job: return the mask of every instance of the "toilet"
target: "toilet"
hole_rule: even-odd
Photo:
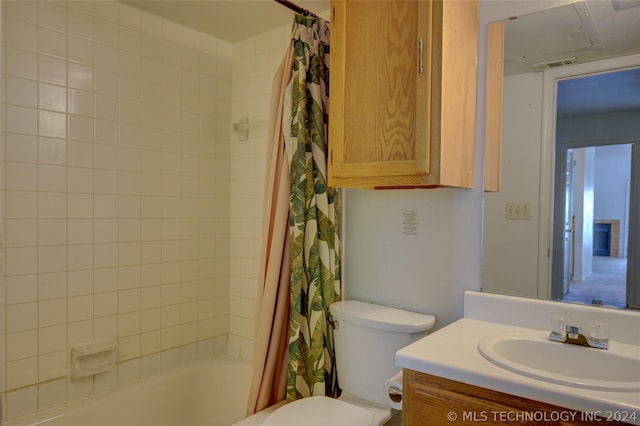
[[[394,365],[395,352],[401,348],[426,335],[435,323],[435,317],[353,300],[335,302],[329,307],[334,322],[334,340],[338,381],[342,394],[338,399],[322,396],[304,398],[281,406],[270,413],[259,424],[263,426],[292,426],[296,425],[315,426],[327,425],[338,426],[379,426],[387,422],[392,415],[385,382],[401,370]]]

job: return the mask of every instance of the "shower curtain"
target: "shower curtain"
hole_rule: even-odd
[[[328,306],[340,298],[340,244],[338,235],[337,190],[326,187],[329,27],[321,18],[297,15],[293,24],[291,44],[274,78],[269,131],[263,234],[252,382],[247,409],[248,416],[286,398],[290,400],[312,395],[336,395],[337,389],[332,333],[328,315]]]
[[[273,80],[266,159],[267,163],[265,186],[264,212],[257,301],[256,326],[254,345],[252,380],[247,408],[247,416],[285,399],[286,390],[290,274],[288,229],[289,217],[289,190],[290,186],[289,165],[286,157],[283,131],[284,95],[291,78],[292,58],[292,50],[290,46]]]
[[[290,193],[290,246],[291,292],[287,397],[289,401],[313,395],[336,395],[337,383],[332,332],[329,315],[329,306],[341,297],[338,224],[338,194],[336,189],[327,186],[327,158],[329,87],[329,25],[322,18],[296,15],[293,33],[293,53],[291,137],[287,139],[287,150],[290,167],[291,188]]]

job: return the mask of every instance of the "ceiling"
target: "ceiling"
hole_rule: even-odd
[[[640,0],[586,0],[509,19],[505,24],[505,74],[507,75],[538,70],[537,64],[553,63],[565,59],[574,58],[576,63],[582,63],[640,52]]]
[[[505,22],[505,75],[535,71],[532,65],[572,58],[579,63],[636,53],[640,53],[640,0],[587,0],[513,18]],[[124,0],[124,2],[154,14],[233,43],[237,42],[291,22],[293,14],[291,10],[273,0]],[[608,75],[594,80],[582,79],[569,84],[571,96],[560,100],[558,107],[558,116],[567,116],[625,109],[640,108],[640,84],[637,77]],[[321,14],[329,10],[329,0],[294,0],[294,3],[316,14]]]
[[[272,0],[125,0],[124,2],[141,9],[227,41],[234,43],[291,22],[294,12]],[[329,10],[329,0],[295,0],[294,3],[316,14]]]
[[[640,53],[640,0],[586,0],[513,18],[505,22],[505,75],[533,72],[573,63],[582,63]],[[558,117],[563,117],[629,110],[640,110],[640,69],[629,71],[608,73],[562,81],[559,85],[557,111]]]

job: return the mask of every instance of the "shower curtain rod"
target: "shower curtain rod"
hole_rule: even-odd
[[[297,13],[301,13],[305,15],[310,15],[316,17],[318,16],[308,10],[301,7],[292,2],[285,0],[273,0],[276,2],[288,8]]]

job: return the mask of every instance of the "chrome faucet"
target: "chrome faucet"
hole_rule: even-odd
[[[567,324],[565,318],[560,317],[558,318],[552,318],[552,329],[548,340],[564,343],[572,344],[601,349],[608,349],[609,345],[608,331],[608,327],[606,323],[595,321],[590,321],[588,333],[580,326]]]

